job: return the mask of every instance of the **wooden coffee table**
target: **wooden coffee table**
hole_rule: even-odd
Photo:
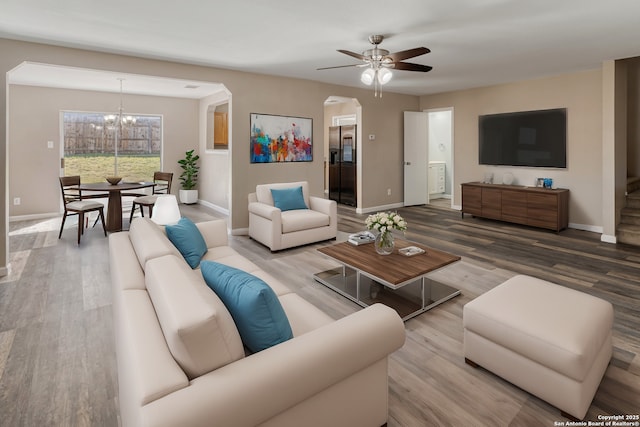
[[[377,303],[382,303],[395,309],[404,321],[416,316],[460,294],[459,290],[426,278],[429,273],[460,260],[459,256],[436,250],[420,244],[396,238],[394,252],[389,255],[378,255],[372,243],[358,246],[345,242],[317,249],[318,251],[340,263],[343,266],[313,275],[315,280],[364,307]],[[423,249],[426,253],[410,256],[401,255],[398,250],[410,246],[416,246]]]

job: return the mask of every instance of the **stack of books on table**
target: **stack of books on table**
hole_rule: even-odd
[[[371,232],[367,231],[364,231],[349,235],[348,242],[354,245],[359,245],[371,243],[375,242],[375,236]]]

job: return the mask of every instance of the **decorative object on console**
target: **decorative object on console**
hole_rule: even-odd
[[[175,195],[168,194],[170,195],[161,195],[157,197],[151,219],[154,222],[159,225],[165,225],[176,224],[181,218],[181,216]]]
[[[550,178],[544,178],[543,183],[544,188],[546,188],[551,189],[553,184],[553,180]]]
[[[250,163],[298,162],[313,161],[312,128],[312,118],[293,117],[251,113],[250,118]]]
[[[512,173],[508,172],[506,172],[503,176],[503,184],[507,185],[511,185],[514,181],[514,177]]]
[[[365,221],[366,229],[374,230],[379,233],[376,237],[374,245],[377,252],[382,255],[387,255],[392,253],[394,246],[392,231],[394,229],[401,231],[405,231],[407,228],[407,223],[401,216],[393,212],[380,212],[368,216]]]
[[[196,189],[198,178],[198,174],[199,166],[196,164],[199,159],[199,155],[195,154],[193,149],[185,152],[185,157],[177,162],[179,164],[183,171],[179,178],[181,184],[181,188],[179,192],[180,201],[185,204],[193,204],[197,202],[198,198],[198,190]]]
[[[484,174],[484,178],[482,182],[488,184],[492,184],[493,182],[493,173],[489,172],[487,172]]]

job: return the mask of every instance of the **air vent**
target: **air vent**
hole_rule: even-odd
[[[188,89],[197,89],[201,86],[195,85],[186,85],[185,88]]]

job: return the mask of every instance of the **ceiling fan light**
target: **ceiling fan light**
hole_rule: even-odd
[[[382,68],[378,71],[377,76],[378,80],[381,85],[383,85],[387,83],[391,80],[393,73],[387,68]]]
[[[374,81],[376,72],[371,68],[366,68],[368,69],[364,70],[361,76],[361,82],[367,85],[371,85]]]

